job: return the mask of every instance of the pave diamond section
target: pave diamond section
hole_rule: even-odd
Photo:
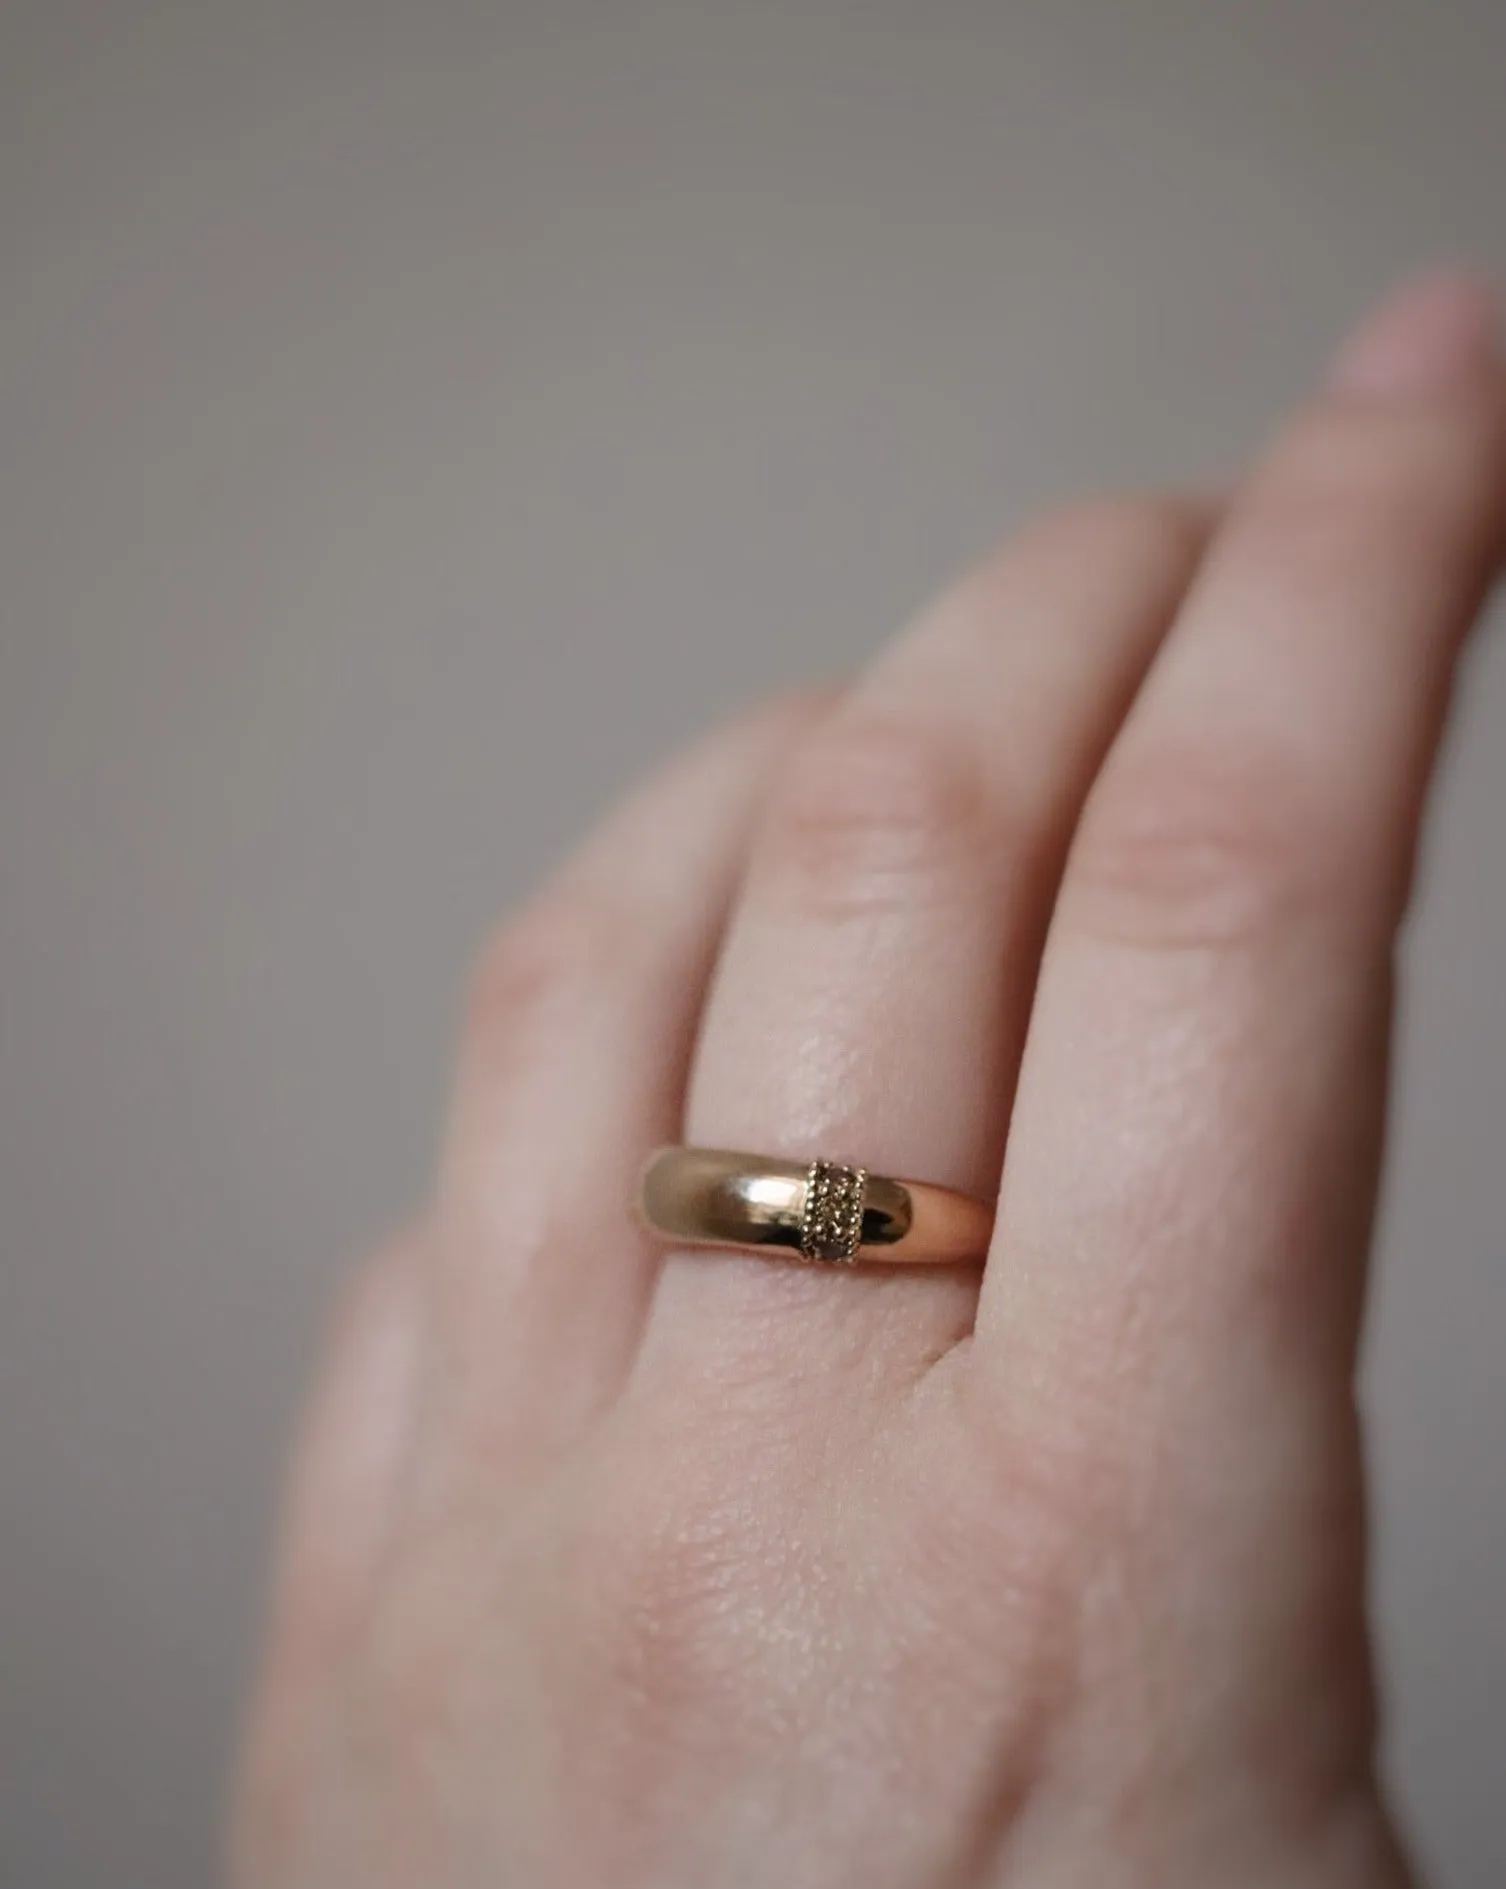
[[[818,1161],[812,1163],[808,1172],[805,1208],[801,1228],[800,1250],[806,1259],[826,1263],[849,1264],[855,1261],[861,1240],[867,1171]]]

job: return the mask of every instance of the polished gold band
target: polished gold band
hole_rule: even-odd
[[[793,1163],[735,1151],[675,1146],[656,1149],[643,1170],[636,1206],[649,1228],[675,1241],[696,1245],[718,1245],[823,1264],[882,1263],[905,1264],[981,1263],[986,1253],[994,1216],[993,1207],[966,1195],[929,1184],[885,1178],[829,1162]]]

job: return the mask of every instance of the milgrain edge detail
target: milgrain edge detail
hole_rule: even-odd
[[[867,1170],[816,1160],[811,1163],[807,1174],[805,1203],[800,1232],[800,1253],[806,1261],[828,1264],[851,1264],[856,1261],[861,1241],[868,1177]]]

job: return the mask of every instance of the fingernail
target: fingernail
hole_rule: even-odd
[[[1478,276],[1457,270],[1430,275],[1405,286],[1367,319],[1339,350],[1329,374],[1329,388],[1343,394],[1380,398],[1428,396],[1450,392],[1487,372],[1497,360],[1498,301],[1494,290]]]

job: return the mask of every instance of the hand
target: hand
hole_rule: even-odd
[[[1220,509],[1153,499],[1088,506],[1031,528],[838,694],[778,703],[704,743],[633,796],[500,934],[480,972],[433,1206],[354,1290],[298,1465],[232,1847],[246,1889],[1059,1889],[1360,1889],[1406,1879],[1375,1780],[1354,1359],[1382,1134],[1393,949],[1456,657],[1498,560],[1506,508],[1506,394],[1482,291],[1435,280],[1376,316]],[[663,1252],[628,1217],[638,1167],[653,1144],[674,1139],[805,1159],[817,1154],[1000,1199],[987,1268],[806,1268],[724,1250]]]

